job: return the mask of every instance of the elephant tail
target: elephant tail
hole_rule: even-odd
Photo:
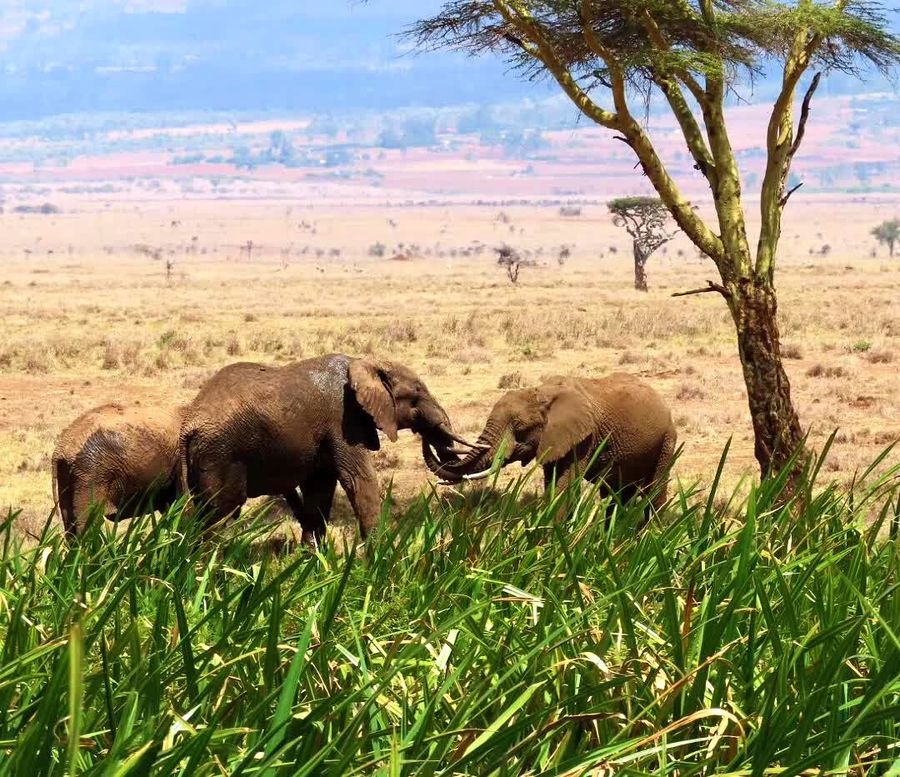
[[[74,497],[75,486],[71,463],[63,457],[53,458],[51,469],[53,495],[54,503],[59,511],[66,533],[71,536],[77,533],[77,524],[75,512]]]
[[[667,500],[668,482],[671,468],[676,454],[677,442],[677,432],[673,426],[666,433],[658,456],[653,478],[653,486],[656,490],[656,495],[653,500],[653,507],[657,510],[661,509]]]
[[[189,462],[191,444],[196,434],[196,430],[182,430],[179,437],[178,460],[178,469],[176,481],[176,497],[189,497],[191,492],[190,481],[190,460]]]

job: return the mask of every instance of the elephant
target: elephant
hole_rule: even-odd
[[[504,449],[503,466],[517,461],[525,465],[535,460],[543,465],[545,489],[555,482],[559,491],[580,478],[599,483],[601,495],[618,493],[624,498],[655,489],[654,510],[665,504],[668,471],[675,452],[677,436],[670,411],[662,399],[648,384],[629,374],[616,373],[599,379],[575,378],[554,378],[536,387],[510,391],[496,403],[481,434],[467,456],[450,462],[442,461],[423,448],[426,463],[447,485],[487,477],[499,450]]]
[[[86,521],[88,509],[92,503],[102,506],[107,520],[120,520],[157,509],[165,510],[175,501],[178,443],[181,417],[179,410],[155,409],[111,403],[87,411],[60,433],[51,458],[53,494],[67,534],[72,537],[82,532]]]
[[[179,440],[180,488],[206,505],[209,525],[229,517],[236,518],[248,497],[281,495],[301,525],[304,542],[313,546],[324,537],[338,481],[346,493],[359,524],[360,534],[364,540],[375,526],[381,510],[380,490],[371,452],[380,450],[378,428],[393,442],[401,429],[409,429],[422,436],[424,448],[439,461],[449,461],[469,449],[466,441],[454,433],[447,414],[412,369],[390,361],[333,354],[276,367],[246,362],[228,365],[208,380],[185,412]]]

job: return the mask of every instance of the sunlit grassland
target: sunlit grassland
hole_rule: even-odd
[[[384,519],[382,531],[362,549],[327,548],[275,556],[255,541],[267,530],[260,522],[214,541],[201,539],[199,522],[182,509],[120,527],[94,522],[80,542],[68,545],[50,528],[36,544],[20,545],[10,519],[3,528],[0,578],[0,773],[125,775],[480,774],[796,774],[807,770],[880,775],[900,771],[900,474],[879,464],[851,489],[813,485],[813,472],[798,500],[782,506],[780,481],[768,481],[731,499],[713,485],[707,497],[681,491],[664,513],[638,533],[642,504],[600,504],[588,488],[538,499],[519,480],[506,489],[424,495]],[[562,502],[570,518],[553,522]]]

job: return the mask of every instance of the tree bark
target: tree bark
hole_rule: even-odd
[[[803,447],[804,437],[799,418],[792,401],[789,380],[783,366],[777,316],[777,301],[774,288],[767,280],[743,278],[729,288],[731,295],[729,303],[737,331],[739,354],[742,366],[755,437],[755,455],[760,467],[762,477],[777,473],[785,468],[796,453]],[[799,466],[793,471],[799,474]]]
[[[633,241],[634,268],[635,278],[635,289],[640,291],[647,292],[648,290],[646,271],[645,267],[647,258],[637,240]]]

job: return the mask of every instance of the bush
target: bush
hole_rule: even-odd
[[[95,515],[83,537],[68,546],[52,528],[26,546],[13,534],[14,515],[0,529],[2,706],[0,749],[11,774],[355,774],[424,772],[452,774],[759,773],[776,764],[780,773],[844,772],[847,762],[871,773],[888,773],[900,735],[898,671],[898,473],[897,469],[850,492],[805,484],[803,506],[779,507],[780,481],[767,480],[746,498],[680,493],[666,513],[638,533],[643,504],[602,502],[574,490],[555,501],[533,497],[523,479],[505,489],[420,497],[369,542],[360,556],[331,547],[274,559],[253,543],[272,530],[264,521],[244,521],[240,532],[214,539],[202,537],[203,521],[177,508],[156,519],[114,525]],[[553,520],[560,505],[572,513],[564,524]]]

